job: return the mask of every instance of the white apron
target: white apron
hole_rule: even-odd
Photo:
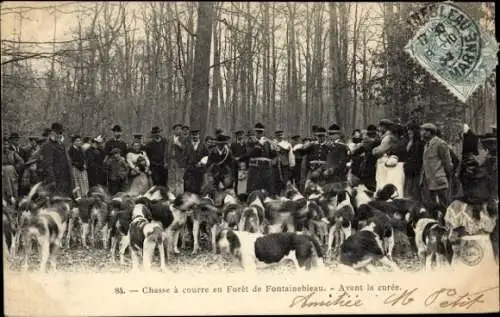
[[[385,164],[389,156],[385,155],[377,159],[376,174],[376,191],[382,189],[385,185],[389,184],[393,184],[397,189],[399,194],[398,198],[403,198],[404,192],[404,162],[398,162],[396,166],[392,167],[386,167]]]

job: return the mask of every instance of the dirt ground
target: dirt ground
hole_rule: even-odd
[[[85,249],[76,241],[76,245],[72,245],[71,249],[61,249],[57,258],[57,271],[76,272],[116,273],[125,271],[126,272],[131,269],[131,261],[128,250],[125,255],[126,263],[124,267],[120,267],[117,253],[116,264],[111,264],[111,257],[109,251],[101,248],[91,249]],[[192,248],[188,243],[187,250],[181,250],[181,254],[172,256],[167,262],[168,269],[174,272],[181,272],[186,268],[200,272],[206,271],[231,272],[236,272],[241,270],[236,260],[210,252],[210,244],[204,236],[200,242],[202,250],[196,255],[191,254]],[[410,253],[408,237],[396,231],[396,243],[394,251],[394,259],[403,271],[417,271],[419,265],[416,257]],[[262,270],[281,271],[295,270],[292,263],[281,263],[274,265],[268,265],[261,268]],[[18,254],[17,258],[8,260],[8,266],[10,270],[18,271],[21,269],[22,259]],[[39,258],[36,247],[30,258],[29,271],[37,270],[39,263]],[[329,259],[325,259],[325,266],[330,269],[335,270],[337,263]],[[159,270],[159,257],[156,253],[153,264],[153,270]]]

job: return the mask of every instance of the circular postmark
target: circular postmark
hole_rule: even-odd
[[[457,7],[448,3],[442,3],[437,6],[434,6],[429,15],[429,20],[416,36],[414,50],[419,59],[429,68],[451,83],[458,84],[463,84],[474,70],[480,61],[482,45],[480,30],[478,26],[467,14]]]
[[[466,264],[470,266],[474,266],[480,263],[483,258],[484,254],[484,252],[480,245],[479,245],[473,241],[463,241],[459,254],[461,260]]]

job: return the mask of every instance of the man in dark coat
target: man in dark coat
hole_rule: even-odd
[[[104,162],[105,154],[103,149],[98,145],[104,141],[101,136],[92,139],[90,143],[91,144],[90,148],[86,151],[87,163],[87,169],[89,184],[90,188],[97,185],[106,186],[105,172],[104,167]]]
[[[271,194],[275,188],[275,182],[272,164],[272,159],[277,156],[277,148],[272,146],[264,135],[265,128],[261,123],[257,123],[254,129],[255,135],[250,138],[248,142],[247,152],[244,157],[249,159],[249,164],[247,192],[250,193],[255,190],[265,189]]]
[[[359,171],[359,175],[358,175],[360,183],[365,185],[369,190],[375,191],[376,187],[376,179],[375,181],[377,159],[372,153],[373,148],[374,148],[380,144],[380,140],[377,136],[377,127],[371,123],[367,128],[366,134],[363,139],[362,142],[355,147],[352,152],[352,155],[359,155],[362,160],[360,164]]]
[[[201,191],[203,180],[204,172],[204,168],[200,162],[203,157],[208,156],[208,151],[205,145],[200,140],[200,130],[190,130],[191,137],[191,141],[187,143],[186,148],[186,168],[184,176],[184,191],[201,195]]]
[[[51,132],[48,141],[42,145],[40,166],[42,166],[43,176],[43,180],[54,195],[70,197],[73,187],[69,161],[64,144],[63,127],[60,123],[54,123],[51,127]]]
[[[167,140],[160,134],[161,130],[158,126],[154,126],[151,131],[151,136],[152,140],[145,145],[145,151],[149,159],[150,163],[150,167],[152,175],[152,181],[154,185],[166,186],[167,182],[167,156],[166,158]]]
[[[233,164],[234,180],[238,179],[239,164],[239,160],[246,152],[246,145],[243,138],[244,132],[243,130],[239,130],[235,131],[235,141],[231,143],[230,147],[233,158]],[[237,186],[237,182],[235,182],[235,191],[238,195]],[[246,164],[249,162],[244,162],[242,163]]]
[[[105,152],[106,156],[109,156],[111,152],[114,148],[118,148],[121,152],[120,153],[124,158],[127,153],[128,146],[127,145],[121,138],[122,134],[122,129],[119,125],[115,125],[112,129],[113,135],[113,139],[110,140],[106,142],[105,147]]]
[[[234,184],[233,161],[229,144],[230,137],[220,134],[212,141],[214,145],[210,148],[206,163],[206,177],[204,183],[205,190],[204,194],[209,193],[214,193],[214,191],[221,189],[225,190],[226,189],[233,188]]]
[[[419,184],[420,178],[420,173],[422,166],[424,148],[425,144],[420,135],[420,127],[416,122],[411,122],[407,125],[408,135],[408,142],[406,148],[407,153],[406,157],[406,161],[404,164],[405,179],[404,192],[404,197],[421,202],[421,189]]]
[[[175,124],[172,128],[172,135],[167,142],[166,153],[168,164],[168,176],[167,185],[170,191],[176,195],[183,193],[184,189],[184,175],[186,163],[185,151],[186,147],[186,143],[183,134],[182,124]]]
[[[348,169],[347,164],[349,160],[349,149],[347,145],[341,139],[341,131],[339,126],[334,123],[329,127],[328,131],[328,135],[330,140],[329,145],[329,150],[327,156],[327,170],[325,171],[327,180],[330,183],[343,183],[347,181],[347,177]]]
[[[317,126],[313,126],[313,132],[314,140],[304,145],[302,149],[303,157],[302,161],[301,174],[301,178],[303,183],[308,179],[313,175],[320,177],[314,181],[321,183],[324,183],[325,179],[321,176],[326,167],[329,148],[326,143],[326,129],[322,127]]]

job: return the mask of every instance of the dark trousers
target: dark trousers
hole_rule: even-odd
[[[152,164],[150,168],[151,170],[151,174],[153,185],[164,186],[168,185],[167,184],[167,170],[160,164]]]
[[[413,200],[418,201],[420,202],[422,198],[422,191],[420,185],[419,186],[420,176],[418,175],[405,174],[404,193],[404,197]]]
[[[432,204],[437,203],[441,212],[443,217],[449,204],[449,189],[429,190],[425,184],[422,189],[423,189],[423,194],[424,202],[430,203]]]
[[[275,192],[275,184],[273,168],[272,166],[264,166],[250,166],[248,172],[247,193],[251,193],[252,191],[264,189],[270,193]]]
[[[126,183],[124,180],[109,180],[108,184],[108,188],[111,195],[115,195],[116,193],[121,192],[124,190]]]
[[[282,190],[286,188],[287,183],[290,179],[291,177],[292,171],[289,166],[284,166],[282,165],[281,167],[275,166],[273,168],[274,173],[275,185],[273,192],[270,193],[273,195],[280,195]]]
[[[291,176],[290,180],[295,184],[297,185],[300,184],[301,178],[301,168],[302,160],[301,158],[299,159],[296,158],[295,165],[292,169],[291,167]]]

